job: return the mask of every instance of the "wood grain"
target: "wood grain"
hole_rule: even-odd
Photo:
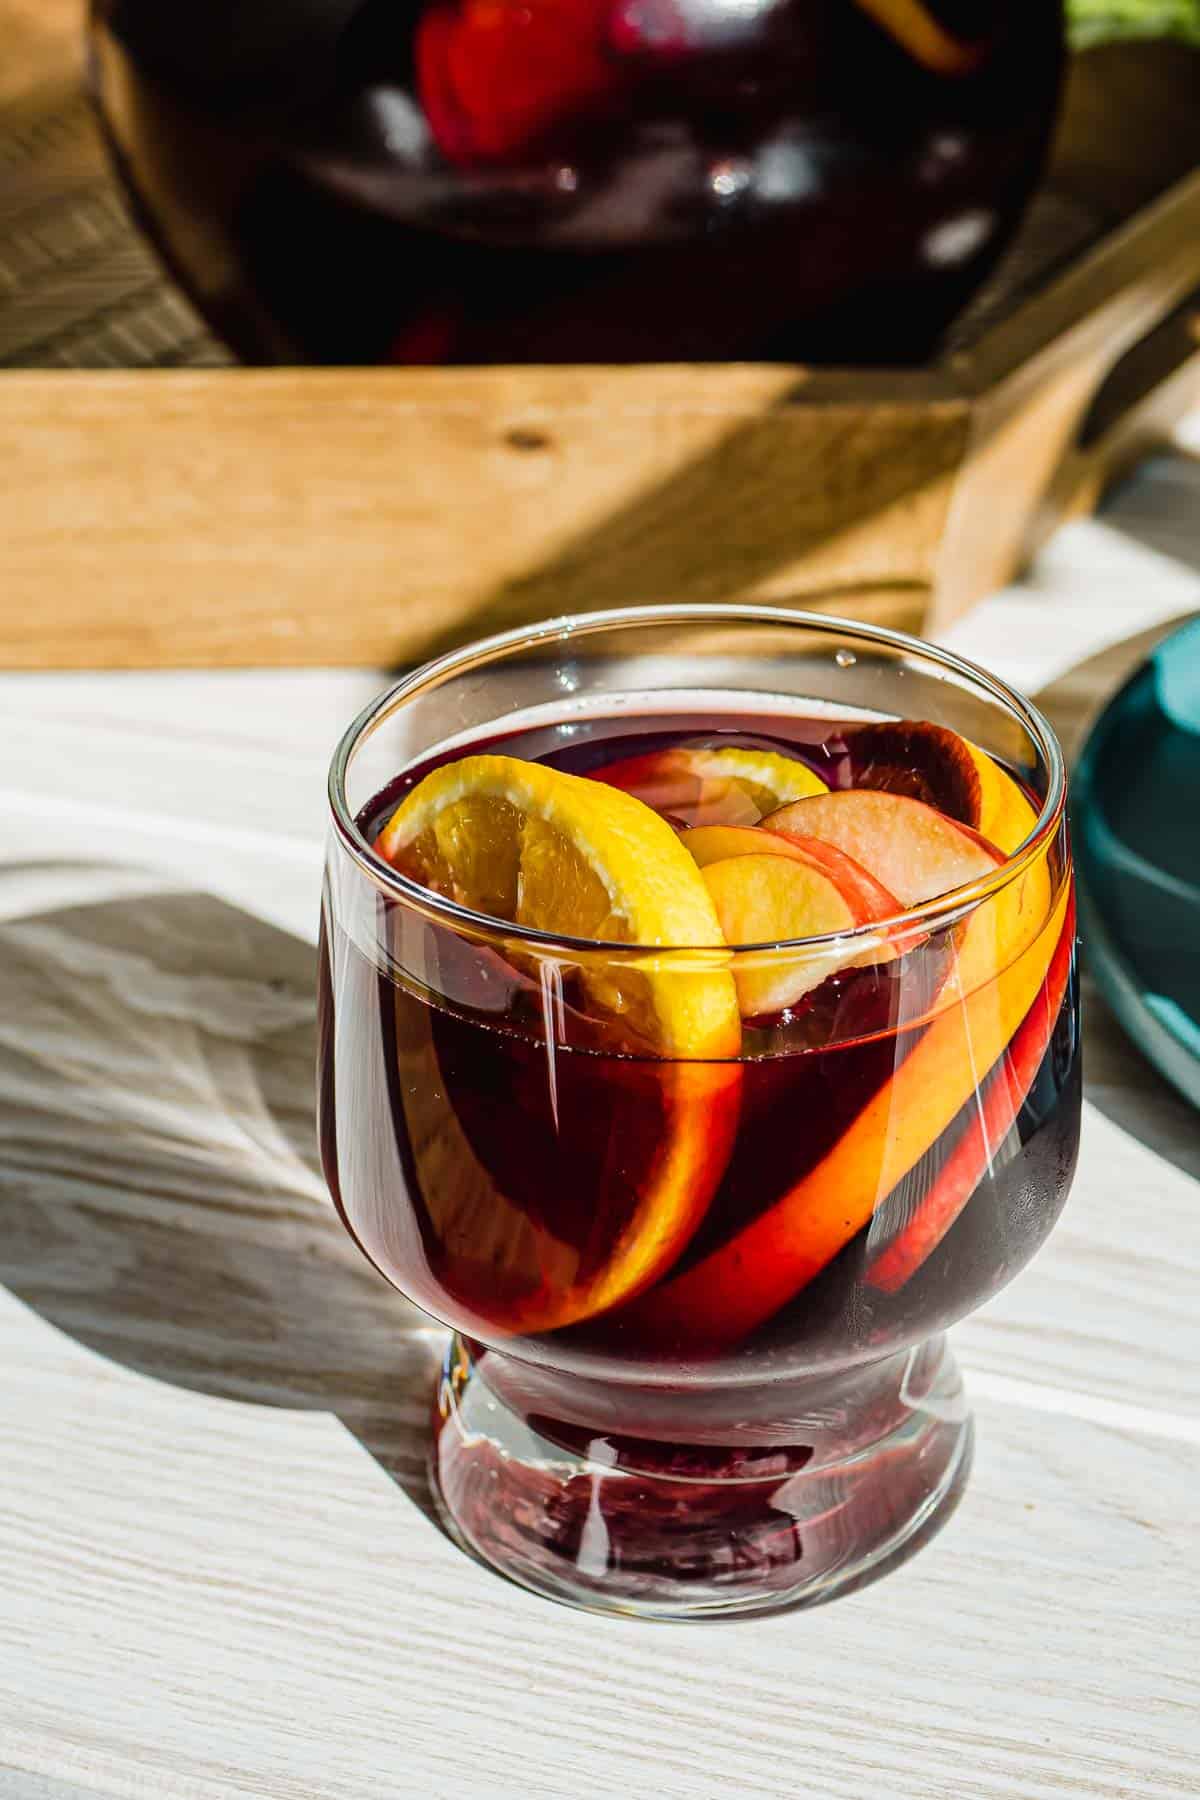
[[[13,475],[5,490],[0,659],[14,666],[287,661],[397,663],[460,633],[555,612],[650,599],[818,595],[861,615],[910,624],[920,611],[966,421],[954,402],[928,404],[929,383],[914,376],[911,399],[859,405],[834,383],[779,370],[670,368],[653,370],[425,371],[238,371],[205,373],[9,374],[0,381],[0,456]],[[55,607],[40,603],[53,570]]]
[[[857,1800],[882,1788],[931,1800],[1044,1800],[1081,1792],[1096,1800],[1176,1800],[1195,1791],[1197,1678],[1185,1568],[1198,1549],[1194,1450],[1167,1441],[988,1404],[972,1488],[937,1547],[879,1587],[822,1611],[721,1633],[693,1625],[663,1630],[570,1614],[503,1585],[464,1558],[327,1416],[241,1406],[142,1381],[88,1354],[3,1301],[0,1449],[40,1495],[37,1511],[10,1504],[0,1522],[0,1640],[20,1687],[0,1697],[6,1756],[20,1766],[94,1792],[355,1800],[365,1791],[451,1797],[623,1797],[633,1789],[679,1800],[736,1793],[758,1800]],[[134,1435],[152,1448],[150,1461],[125,1454]]]
[[[0,16],[3,33],[3,54],[0,58],[0,106],[27,98],[46,82],[60,82],[78,69],[82,59],[83,8],[79,0],[4,0]]]

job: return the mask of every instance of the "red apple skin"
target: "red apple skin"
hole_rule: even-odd
[[[640,1326],[677,1351],[682,1344],[736,1343],[770,1319],[832,1261],[977,1092],[979,1074],[994,1067],[1036,1001],[1065,928],[1071,933],[1069,888],[1054,901],[1044,861],[1037,873],[991,899],[968,919],[958,948],[955,981],[917,1043],[820,1162],[739,1233],[657,1287],[644,1303],[634,1301],[633,1313]]]
[[[901,952],[885,940],[852,941],[812,950],[803,948],[803,939],[847,932],[896,916],[902,910],[895,898],[850,859],[831,846],[780,840],[756,851],[746,840],[771,840],[771,834],[755,829],[710,828],[704,849],[725,842],[735,853],[702,866],[728,944],[800,944],[789,956],[787,952],[759,967],[735,971],[742,1017],[761,1017],[786,1011],[838,970],[889,961]]]
[[[825,869],[837,883],[858,915],[859,923],[864,925],[896,918],[904,912],[903,904],[865,868],[847,853],[817,839],[796,837],[788,840],[779,832],[781,841],[790,841],[794,848],[802,849],[809,859]],[[847,966],[856,967],[874,966],[892,961],[924,941],[927,934],[910,932],[899,932],[876,942],[851,960]]]
[[[798,860],[811,860],[803,847],[790,838],[750,825],[700,825],[681,829],[681,840],[701,869],[720,861],[750,855],[776,854]]]
[[[787,837],[782,833],[768,834],[760,828],[759,835],[774,835],[824,868],[839,885],[859,915],[861,924],[895,917],[905,910],[898,898],[848,853],[814,837]]]
[[[975,831],[911,797],[876,790],[852,789],[792,802],[764,820],[765,829],[794,838],[814,838],[851,856],[893,894],[906,909],[987,876],[1004,861],[1002,854]]]
[[[683,830],[682,841],[702,869],[718,861],[749,855],[775,854],[806,862],[823,870],[836,882],[862,924],[895,916],[904,910],[896,896],[850,856],[835,847],[814,838],[797,837],[759,827],[731,826],[699,826]]]

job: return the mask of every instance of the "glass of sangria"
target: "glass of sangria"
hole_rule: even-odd
[[[244,360],[272,362],[454,364],[762,359],[883,363],[923,359],[1009,240],[1041,168],[1056,110],[1063,59],[1062,0],[173,0],[91,0],[91,77],[111,146],[142,220],[196,302]]]
[[[1005,685],[947,652],[868,626],[749,605],[631,609],[552,622],[457,651],[409,676],[355,722],[334,757],[321,956],[320,1127],[326,1178],[348,1230],[385,1277],[453,1332],[433,1408],[432,1484],[448,1530],[479,1558],[533,1590],[591,1608],[663,1618],[762,1611],[822,1599],[881,1573],[947,1517],[970,1466],[971,1420],[944,1330],[996,1292],[1035,1254],[1063,1206],[1076,1161],[1080,1100],[1073,894],[1062,757],[1046,721]]]

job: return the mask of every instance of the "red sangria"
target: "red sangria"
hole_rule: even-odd
[[[321,1129],[327,1179],[348,1228],[384,1276],[456,1333],[438,1400],[433,1480],[450,1526],[468,1547],[527,1585],[572,1601],[666,1616],[770,1607],[823,1597],[874,1572],[934,1527],[964,1479],[971,1435],[957,1376],[939,1333],[1007,1282],[1038,1249],[1064,1203],[1077,1151],[1079,1086],[1073,906],[1059,755],[1041,719],[998,685],[910,639],[766,610],[662,608],[509,636],[421,671],[354,729],[338,757],[322,955]]]
[[[418,0],[176,0],[93,0],[92,71],[109,138],[144,221],[198,303],[244,358],[261,361],[472,363],[765,359],[888,362],[923,358],[1007,242],[1040,169],[1056,107],[1062,59],[1063,15],[1058,0]]]

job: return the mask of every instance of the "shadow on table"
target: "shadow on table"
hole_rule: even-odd
[[[319,1173],[314,1127],[315,961],[312,947],[208,894],[165,890],[166,879],[98,866],[40,867],[0,871],[0,1278],[21,1300],[85,1346],[143,1374],[232,1400],[333,1412],[425,1511],[431,1508],[424,1467],[432,1379],[440,1342],[438,1331],[370,1268],[342,1229]],[[43,911],[5,918],[30,887],[41,889]]]
[[[1123,1031],[1087,973],[1087,946],[1083,942],[1084,1088],[1086,1098],[1114,1123],[1189,1174],[1200,1179],[1200,1139],[1194,1109],[1171,1087]],[[1072,763],[1079,752],[1095,714],[1152,651],[1158,642],[1184,622],[1185,614],[1126,638],[1079,664],[1038,694],[1037,700],[1055,728]]]

